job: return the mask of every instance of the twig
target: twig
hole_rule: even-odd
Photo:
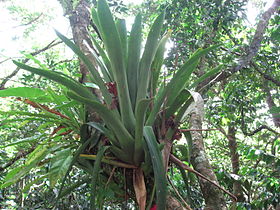
[[[220,130],[218,129],[178,129],[182,132],[193,131],[207,131]]]
[[[2,61],[0,61],[0,65],[1,64],[11,59],[12,58],[7,58]]]
[[[115,166],[119,167],[126,168],[136,169],[137,167],[133,165],[127,164],[122,162],[110,160],[106,158],[103,158],[101,161],[101,162],[109,164]],[[80,154],[80,157],[83,158],[94,160],[96,160],[96,155]]]
[[[178,166],[182,168],[183,168],[183,169],[195,174],[201,178],[206,180],[230,196],[234,201],[238,201],[237,200],[236,196],[231,193],[214,182],[200,173],[195,170],[191,168],[185,164],[180,160],[174,156],[175,155],[170,154],[170,160]]]
[[[112,178],[116,168],[118,167],[114,166],[107,181],[105,187],[106,189],[107,187],[110,182]]]
[[[40,54],[40,53],[45,51],[63,42],[61,41],[55,42],[55,40],[51,41],[48,45],[43,48],[38,50],[31,53],[29,53],[33,56]],[[1,84],[0,85],[0,90],[3,89],[4,89],[6,83],[19,72],[20,68],[18,66],[11,74],[4,78]],[[22,63],[26,63],[31,59],[27,58],[23,60]]]
[[[268,80],[272,82],[279,87],[280,87],[280,81],[279,81],[275,79],[269,75],[268,75],[261,71],[261,70],[257,64],[253,62],[250,62],[250,66],[251,64],[259,74],[260,73],[264,79]]]
[[[33,23],[39,19],[43,14],[44,13],[40,13],[40,15],[39,15],[33,19],[26,23],[16,26],[12,27],[15,28],[29,25]]]
[[[184,204],[186,208],[186,209],[191,210],[192,210],[190,206],[185,202],[184,198],[180,195],[178,191],[171,181],[169,177],[167,175],[167,178],[170,184],[175,192],[182,202],[183,204],[184,202]]]
[[[261,125],[260,127],[249,133],[245,132],[244,133],[243,131],[244,135],[248,136],[252,136],[257,133],[264,129],[266,129],[276,134],[276,135],[280,135],[280,133],[274,130],[266,125]]]
[[[31,147],[28,151],[21,152],[21,151],[17,153],[17,154],[14,158],[9,161],[8,161],[6,165],[2,167],[0,167],[0,172],[4,171],[4,170],[12,165],[18,160],[22,158],[27,156],[29,154],[34,151],[35,147]]]

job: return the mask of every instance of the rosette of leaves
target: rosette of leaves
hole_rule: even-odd
[[[97,65],[93,64],[74,43],[57,31],[58,36],[66,45],[70,47],[87,67],[92,81],[101,93],[102,97],[98,97],[82,84],[62,73],[36,68],[14,61],[18,67],[45,77],[62,85],[68,89],[67,95],[72,99],[89,107],[96,112],[101,120],[97,122],[87,122],[81,126],[81,144],[73,157],[62,183],[62,187],[73,165],[80,159],[94,160],[83,165],[80,160],[78,165],[90,173],[92,189],[91,208],[95,209],[95,194],[97,178],[102,163],[120,167],[125,167],[132,171],[134,192],[140,209],[150,208],[155,193],[157,209],[165,209],[167,189],[166,174],[170,151],[168,149],[175,139],[181,137],[178,128],[184,117],[186,111],[193,100],[192,95],[188,90],[195,87],[199,82],[219,71],[220,67],[212,70],[194,82],[190,80],[192,72],[196,69],[199,59],[217,46],[210,47],[206,49],[198,49],[173,75],[167,83],[161,83],[160,78],[164,56],[165,45],[171,34],[170,30],[161,37],[161,31],[164,19],[164,12],[159,15],[152,25],[147,37],[146,43],[142,47],[142,19],[140,13],[136,18],[129,34],[124,20],[115,20],[105,0],[98,0],[97,10],[92,9],[92,18],[100,34],[102,41],[101,45],[94,39],[92,40],[99,55],[93,52]],[[153,181],[155,190],[148,190],[149,195],[147,195],[145,180]],[[92,127],[101,135],[85,135],[87,128]],[[91,142],[92,147],[96,147],[85,154],[85,150]],[[146,204],[147,197],[152,199]],[[64,193],[60,189],[60,196]]]

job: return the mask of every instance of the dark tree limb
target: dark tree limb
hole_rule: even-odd
[[[276,135],[280,135],[280,133],[274,130],[266,125],[261,125],[261,126],[254,130],[255,131],[249,132],[251,133],[245,132],[243,130],[244,135],[248,136],[252,136],[261,131],[264,129],[268,130],[276,134]]]
[[[263,72],[256,63],[252,62],[250,62],[250,65],[252,65],[258,73],[262,75],[263,78],[269,81],[270,81],[279,87],[280,87],[280,81],[279,81],[275,79],[269,75]]]
[[[11,166],[18,160],[25,157],[29,154],[34,151],[35,147],[31,147],[28,151],[21,151],[16,154],[16,156],[9,161],[2,167],[0,167],[0,172],[4,171],[6,169]]]
[[[39,15],[28,22],[14,27],[12,28],[19,28],[17,27],[27,26],[34,23],[35,22],[44,14],[42,13],[39,14]]]
[[[280,5],[280,0],[275,0],[270,8],[262,14],[260,20],[257,25],[256,31],[250,43],[250,44],[245,51],[245,55],[240,57],[239,61],[238,61],[237,65],[233,66],[229,69],[227,71],[223,71],[215,80],[215,82],[211,84],[218,83],[216,82],[222,81],[244,68],[245,66],[249,65],[252,60],[254,56],[256,56],[258,52],[262,42],[265,31],[268,25],[269,21],[275,12],[279,9]],[[205,84],[209,84],[207,83],[215,77],[211,77],[213,78],[207,79],[202,83]],[[243,50],[243,47],[241,47],[241,50]]]
[[[180,160],[173,155],[171,153],[170,158],[170,160],[179,167],[192,173],[193,173],[199,177],[206,180],[227,194],[231,197],[232,197],[235,202],[237,199],[233,194],[223,188],[213,181],[203,175],[197,171],[185,164]]]
[[[48,44],[48,45],[43,48],[38,50],[31,53],[29,53],[33,56],[37,55],[57,45],[63,42],[59,41],[53,40],[53,41]],[[0,85],[0,90],[5,88],[6,83],[19,72],[20,68],[18,66],[12,73],[4,78]],[[22,62],[22,63],[26,63],[30,60],[29,58],[25,58]]]

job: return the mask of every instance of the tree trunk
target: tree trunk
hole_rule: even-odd
[[[237,148],[236,134],[236,130],[234,126],[229,126],[228,129],[228,134],[227,136],[231,159],[232,169],[232,173],[238,176],[239,170],[240,169],[239,162],[239,156]],[[237,201],[240,202],[246,201],[245,200],[241,184],[240,180],[234,180],[233,187],[233,194],[237,197]]]
[[[203,138],[201,131],[191,131],[192,141],[192,147],[191,162],[194,167],[194,169],[203,175],[207,177],[218,184],[216,176],[210,164],[206,154],[204,145]],[[202,193],[206,203],[205,210],[214,210],[227,209],[224,197],[221,191],[213,185],[207,181],[198,177]],[[202,116],[197,113],[193,112],[190,118],[190,129],[195,130],[202,129]]]

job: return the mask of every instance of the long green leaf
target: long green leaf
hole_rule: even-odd
[[[95,198],[97,182],[100,170],[101,161],[104,154],[104,153],[108,147],[102,146],[101,146],[98,151],[97,153],[96,160],[95,159],[93,170],[91,176],[92,174],[91,189],[91,201],[90,203],[91,209],[96,209],[95,206]]]
[[[82,185],[86,183],[89,183],[91,179],[89,177],[85,177],[75,183],[71,185],[61,192],[59,199],[60,198],[61,198],[69,194],[73,193],[74,190]]]
[[[57,205],[58,200],[61,196],[62,191],[65,184],[65,182],[67,178],[68,175],[72,169],[73,166],[76,162],[79,157],[79,156],[85,149],[93,139],[89,138],[81,145],[80,146],[75,153],[72,159],[70,164],[69,165],[67,170],[62,180],[61,185],[59,189],[57,197],[55,202],[56,202]]]
[[[154,60],[153,60],[151,69],[152,71],[151,87],[152,95],[156,94],[156,89],[158,85],[158,81],[160,73],[160,72],[164,59],[165,46],[167,42],[171,35],[171,31],[168,31],[164,37],[160,40],[158,48],[155,55]]]
[[[116,25],[120,38],[121,42],[122,50],[123,48],[124,63],[127,63],[127,34],[126,23],[124,19],[119,19],[118,21],[117,19]]]
[[[185,90],[182,90],[180,94],[177,97],[173,103],[173,104],[168,107],[165,114],[166,119],[167,119],[172,115],[176,113],[179,109],[191,96],[190,92],[188,90],[184,89]]]
[[[134,160],[135,165],[139,165],[144,159],[143,140],[143,131],[146,113],[149,103],[150,105],[151,99],[144,99],[139,101],[136,107],[136,120],[135,139]]]
[[[134,142],[132,137],[123,125],[121,121],[116,117],[115,117],[114,113],[105,106],[97,102],[82,97],[78,95],[73,92],[68,92],[68,96],[73,99],[81,102],[90,106],[97,112],[108,127],[113,131],[117,138],[120,143],[122,149],[129,151],[133,151],[134,149]]]
[[[174,102],[176,98],[185,87],[188,82],[190,78],[191,73],[194,71],[201,57],[206,54],[210,51],[219,47],[221,45],[214,45],[214,46],[204,49],[200,49],[195,52],[188,60],[175,74],[171,80],[163,90],[158,97],[156,97],[153,109],[150,114],[147,120],[146,125],[151,126],[154,122],[159,111],[165,99],[167,99],[167,106],[169,106]]]
[[[157,199],[156,201],[157,209],[165,209],[166,203],[167,190],[167,186],[166,177],[161,154],[152,127],[148,126],[144,126],[144,134],[147,145],[150,152],[153,167],[156,190]]]
[[[112,143],[114,145],[119,147],[120,145],[118,141],[116,139],[113,133],[108,129],[101,124],[99,123],[93,122],[89,122],[85,124],[88,125],[98,130],[102,133],[107,137],[109,138],[109,139]]]
[[[81,84],[74,80],[69,79],[66,75],[64,76],[63,74],[52,71],[50,71],[34,68],[29,66],[22,63],[16,62],[18,61],[14,61],[12,62],[20,68],[21,68],[31,72],[45,77],[49,79],[59,83],[63,85],[73,91],[85,97],[90,98],[94,100],[97,100],[95,96],[86,88],[81,85]]]
[[[22,139],[8,144],[1,146],[0,147],[0,148],[4,148],[12,146],[14,146],[27,143],[31,143],[37,141],[43,137],[47,135],[45,134],[40,134],[42,135],[38,135]],[[2,143],[1,141],[0,143]]]
[[[198,84],[208,78],[214,75],[220,71],[224,66],[225,65],[220,65],[215,68],[209,71],[200,77],[191,84],[188,88],[189,89],[196,87],[197,85]]]
[[[117,86],[118,96],[120,108],[121,113],[122,121],[125,126],[130,132],[134,131],[135,122],[135,118],[133,112],[129,95],[126,72],[125,68],[125,55],[123,50],[119,33],[117,29],[111,13],[108,5],[105,0],[98,0],[98,17],[100,24],[103,41],[109,58],[110,60],[114,78]]]
[[[137,87],[139,72],[139,65],[141,48],[142,32],[141,24],[142,22],[142,18],[140,14],[139,13],[136,17],[133,25],[131,31],[128,44],[128,49],[127,70],[127,74],[129,91],[132,105],[134,111],[136,104],[137,91]]]
[[[25,87],[18,87],[14,88],[11,88],[0,90],[0,97],[7,97],[11,96],[27,98],[36,98],[46,96],[47,94],[46,92],[42,90],[37,88]]]
[[[95,47],[96,47],[99,54],[101,56],[102,60],[103,61],[105,66],[102,66],[104,67],[100,70],[105,69],[101,72],[105,75],[103,76],[107,75],[108,78],[107,79],[108,81],[106,82],[111,82],[113,81],[113,77],[111,67],[110,61],[108,57],[105,52],[99,44],[95,39],[96,38],[92,37],[92,41],[93,41]],[[106,78],[105,79],[106,81]]]
[[[162,12],[157,18],[153,24],[150,30],[145,47],[140,63],[139,70],[139,83],[137,95],[137,99],[136,101],[146,98],[147,93],[148,85],[150,81],[151,69],[151,65],[155,55],[159,42],[159,38],[165,15],[165,12]]]
[[[112,100],[112,99],[107,89],[105,84],[102,79],[98,71],[91,61],[87,58],[84,54],[73,42],[63,35],[57,31],[56,32],[57,36],[69,47],[70,47],[75,54],[82,60],[87,67],[93,78],[95,83],[99,86],[100,90],[101,91],[105,101],[108,106],[111,104]]]
[[[56,152],[55,156],[52,159],[50,163],[49,174],[50,186],[51,188],[54,187],[57,182],[60,178],[64,177],[71,163],[72,159],[72,154],[70,148],[66,149]]]

